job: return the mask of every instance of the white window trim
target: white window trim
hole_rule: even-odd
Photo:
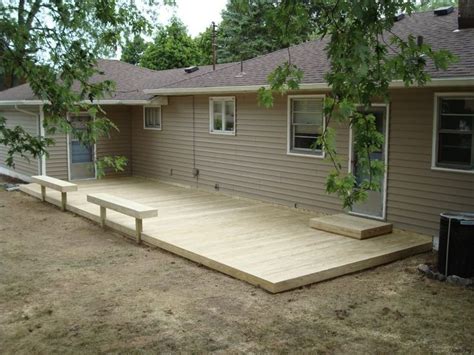
[[[161,105],[144,105],[143,108],[143,129],[148,130],[154,130],[161,131],[162,129],[162,110]],[[160,126],[159,128],[153,127],[146,127],[145,116],[146,107],[147,108],[158,108],[159,110],[159,116]]]
[[[302,98],[313,98],[320,99],[324,100],[326,96],[325,94],[310,94],[308,95],[288,95],[287,100],[287,155],[292,156],[296,156],[312,158],[321,159],[325,159],[325,152],[323,148],[322,153],[323,154],[319,155],[308,153],[307,154],[303,153],[291,152],[291,143],[292,139],[291,134],[291,124],[292,126],[291,117],[291,100],[297,98],[295,99]],[[326,121],[323,113],[323,133],[326,127]]]
[[[349,211],[349,214],[370,218],[372,219],[386,221],[387,209],[387,200],[388,180],[389,158],[389,146],[390,124],[390,103],[374,103],[370,105],[373,107],[383,107],[386,109],[386,113],[384,148],[384,160],[385,168],[383,180],[384,182],[383,203],[382,210],[382,216],[375,216],[357,212]],[[353,138],[353,129],[351,124],[349,131],[349,151],[348,172],[352,174],[353,164]]]
[[[462,98],[469,97],[474,97],[474,92],[438,92],[434,94],[434,112],[433,121],[432,144],[432,153],[431,170],[457,173],[466,174],[474,174],[474,170],[467,170],[451,168],[437,167],[437,158],[438,136],[438,112],[439,114],[438,105],[439,99],[445,97],[457,97]]]
[[[235,136],[236,134],[237,127],[236,123],[237,119],[236,114],[236,103],[235,96],[219,96],[217,97],[209,97],[209,133],[211,134],[220,135]],[[213,104],[214,101],[233,101],[234,103],[234,110],[233,114],[234,120],[234,130],[232,131],[214,131],[213,128],[214,117]],[[224,125],[225,118],[224,116],[223,119],[223,123]]]

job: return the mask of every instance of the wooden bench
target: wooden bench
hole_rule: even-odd
[[[38,176],[32,176],[32,182],[36,183],[41,185],[41,191],[42,201],[46,201],[46,187],[61,192],[61,208],[64,212],[66,210],[67,198],[67,192],[77,191],[78,189],[77,185],[72,183],[51,177],[44,175],[40,175]]]
[[[141,243],[141,234],[143,230],[143,224],[142,220],[145,218],[156,217],[158,213],[157,209],[136,202],[121,198],[105,193],[98,193],[87,195],[87,201],[100,206],[100,218],[102,227],[105,227],[106,213],[106,209],[110,209],[115,211],[135,218],[136,235],[137,243]]]

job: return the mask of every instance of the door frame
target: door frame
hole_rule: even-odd
[[[385,123],[385,127],[384,150],[384,154],[385,170],[383,179],[384,183],[384,189],[382,199],[382,216],[375,216],[357,212],[349,211],[349,214],[385,221],[386,219],[387,206],[388,174],[388,152],[389,144],[390,110],[390,103],[375,103],[370,106],[375,107],[384,107],[386,111]],[[349,147],[348,168],[348,172],[352,174],[353,152],[353,130],[351,125],[349,131]]]
[[[70,145],[70,133],[67,133],[66,137],[67,157],[68,180],[68,181],[72,181],[74,180],[71,180],[71,166]],[[74,181],[89,180],[96,180],[97,178],[97,170],[95,165],[97,157],[97,147],[96,142],[93,147],[93,159],[94,173],[94,177],[83,179],[75,179]],[[80,112],[78,113],[73,115],[78,116],[84,115],[90,116],[90,114],[86,112]],[[67,117],[68,121],[70,120],[71,114],[67,112]]]

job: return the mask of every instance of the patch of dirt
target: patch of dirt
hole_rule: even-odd
[[[280,294],[274,295],[161,250],[137,246],[117,234],[103,230],[95,224],[20,193],[0,191],[0,341],[2,354],[27,353],[175,352],[287,352],[388,353],[474,352],[474,291],[425,278],[416,271],[417,264],[433,262],[433,255],[428,253],[377,268]]]
[[[26,183],[22,180],[4,175],[0,174],[0,190],[4,190],[4,184],[23,184]]]

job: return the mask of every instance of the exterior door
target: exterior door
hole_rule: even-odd
[[[354,205],[352,209],[351,213],[380,219],[385,219],[386,187],[386,173],[381,177],[379,183],[381,188],[380,191],[368,191],[368,197],[366,201]],[[386,168],[387,168],[387,154],[386,150],[388,146],[388,113],[387,106],[383,106],[373,107],[365,113],[372,113],[375,117],[377,130],[384,135],[384,145],[380,151],[374,152],[370,155],[372,160],[383,160]],[[355,156],[353,147],[352,146],[351,168],[358,182],[362,181],[365,177],[358,167],[357,161],[357,157]],[[351,138],[351,145],[353,145],[353,141]]]
[[[70,180],[94,179],[96,176],[94,160],[95,152],[95,145],[85,145],[80,143],[78,139],[70,135],[69,144],[69,160]],[[70,116],[70,120],[73,127],[78,131],[85,130],[89,121],[92,119],[88,114],[80,114],[78,115]]]

